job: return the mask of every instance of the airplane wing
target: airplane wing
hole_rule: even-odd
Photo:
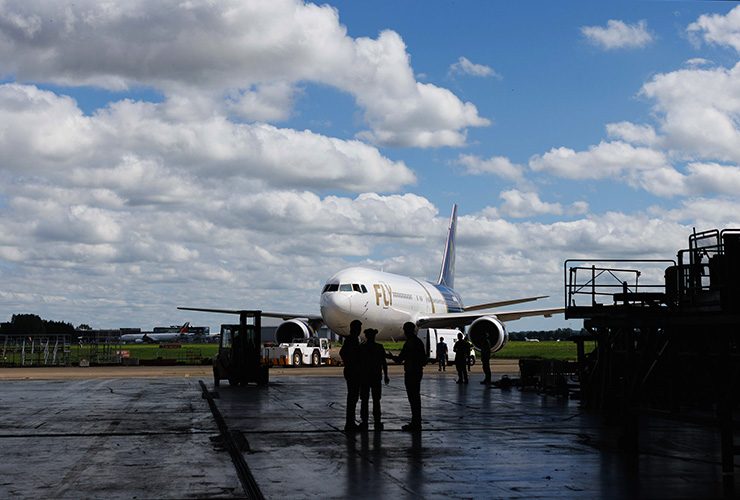
[[[549,317],[555,314],[563,313],[565,308],[551,308],[549,309],[541,309],[514,311],[510,311],[495,313],[468,312],[436,314],[423,316],[419,316],[416,323],[418,327],[429,328],[452,328],[466,326],[481,317],[488,316],[493,316],[504,322],[516,320],[524,317],[539,316]]]
[[[262,311],[260,315],[267,317],[279,318],[284,320],[293,319],[305,319],[311,322],[324,322],[320,314],[302,314],[288,313],[268,312]],[[218,313],[231,314],[239,315],[243,310],[231,310],[219,309],[201,308],[179,307],[176,309],[183,310]]]
[[[522,303],[536,300],[549,297],[550,296],[538,296],[536,297],[531,297],[502,301],[487,303],[464,307],[464,311],[467,312],[488,309],[500,307]]]

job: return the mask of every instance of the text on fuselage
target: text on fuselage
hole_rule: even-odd
[[[379,306],[381,305],[381,299],[384,307],[391,306],[393,301],[392,292],[390,286],[385,284],[374,284],[373,286],[375,293],[376,301],[376,305]]]

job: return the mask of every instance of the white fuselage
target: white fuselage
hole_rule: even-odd
[[[427,282],[394,274],[360,268],[351,268],[339,272],[327,281],[321,295],[320,305],[322,318],[330,329],[340,335],[348,335],[350,323],[354,320],[360,320],[363,324],[362,329],[373,328],[378,330],[377,340],[404,340],[402,325],[408,321],[416,323],[416,318],[421,314],[427,315],[462,311],[463,305],[459,295],[452,289]]]

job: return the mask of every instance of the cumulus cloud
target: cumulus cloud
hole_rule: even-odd
[[[740,64],[730,69],[719,67],[711,69],[683,69],[668,73],[656,75],[641,88],[640,95],[654,100],[654,110],[660,118],[661,132],[665,137],[666,147],[705,159],[734,162],[740,162],[740,154],[737,145],[740,140],[740,130],[737,124],[740,117]]]
[[[585,26],[581,27],[581,32],[592,45],[608,50],[624,48],[642,48],[646,46],[654,40],[654,34],[648,29],[646,20],[641,20],[634,24],[628,24],[623,21],[617,20],[608,20],[606,27],[596,26]]]
[[[637,125],[630,122],[623,121],[623,122],[607,124],[606,129],[608,137],[614,139],[626,142],[632,144],[637,144],[652,147],[659,146],[660,140],[656,133],[654,128],[650,125]]]
[[[503,78],[489,66],[472,63],[469,59],[461,56],[456,63],[454,63],[450,66],[449,71],[452,74],[461,74],[479,77],[494,77],[498,79]]]
[[[704,40],[707,43],[729,46],[740,52],[740,7],[736,7],[725,15],[719,14],[707,14],[700,16],[698,20],[687,27],[687,31],[694,41]]]
[[[503,201],[498,207],[489,207],[482,211],[485,216],[491,218],[527,218],[545,215],[559,215],[566,214],[570,216],[586,214],[588,211],[588,204],[585,202],[576,202],[569,206],[564,207],[561,203],[551,203],[542,201],[538,193],[531,191],[524,191],[514,189],[501,192],[499,196]]]
[[[699,159],[710,162],[740,163],[740,153],[737,147],[740,134],[740,65],[729,68],[721,67],[706,67],[703,59],[696,60],[682,69],[656,75],[642,86],[639,94],[654,101],[653,110],[659,121],[664,146],[691,159]],[[695,40],[728,47],[740,52],[740,8],[736,7],[726,15],[703,15],[686,29]]]
[[[554,214],[558,215],[563,213],[563,207],[558,203],[551,203],[543,202],[537,193],[531,192],[524,192],[517,190],[510,190],[500,193],[500,198],[504,201],[500,206],[487,213],[493,216],[504,217],[523,218],[548,214]]]
[[[352,192],[377,191],[395,191],[415,181],[415,175],[401,162],[394,162],[381,155],[377,149],[355,140],[345,141],[305,131],[277,128],[271,125],[235,123],[218,116],[202,121],[173,121],[166,104],[125,101],[117,102],[91,116],[84,116],[72,99],[26,85],[0,84],[0,119],[6,126],[0,130],[0,166],[5,171],[21,173],[46,171],[49,176],[91,187],[117,188],[118,195],[155,191],[163,198],[176,199],[192,191],[187,185],[200,179],[209,182],[216,178],[247,177],[275,187],[315,187],[319,189],[341,189]],[[168,174],[177,169],[177,176]]]
[[[301,82],[313,82],[332,86],[353,95],[371,129],[358,133],[358,137],[383,145],[425,147],[458,146],[465,144],[467,128],[489,125],[472,103],[463,103],[449,90],[415,81],[404,42],[396,32],[384,31],[376,39],[348,37],[335,9],[327,5],[319,6],[296,0],[278,0],[271,2],[246,2],[231,0],[214,4],[205,0],[152,2],[137,0],[114,6],[90,0],[52,2],[11,0],[0,4],[0,68],[7,74],[14,74],[21,81],[47,82],[71,86],[90,85],[118,91],[141,85],[161,90],[166,97],[195,108],[206,101],[205,111],[219,105],[221,112],[250,120],[282,120],[289,116]]]
[[[644,189],[657,195],[670,197],[678,195],[683,196],[699,196],[720,194],[731,195],[740,192],[740,167],[733,165],[723,165],[715,163],[688,163],[685,174],[672,169],[659,169],[644,174],[639,182]]]
[[[512,163],[507,157],[493,157],[485,160],[478,156],[467,154],[460,154],[456,163],[465,167],[467,174],[475,175],[492,174],[510,180],[520,182],[524,180],[524,166]]]
[[[602,142],[598,145],[589,147],[587,151],[576,152],[572,149],[563,147],[553,149],[549,152],[542,155],[534,155],[529,162],[529,167],[536,171],[546,172],[562,177],[574,179],[592,179],[615,178],[633,171],[650,170],[667,166],[667,158],[663,152],[647,148],[637,148],[629,144],[619,141],[612,142]]]

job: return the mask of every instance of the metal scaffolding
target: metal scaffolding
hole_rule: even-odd
[[[734,445],[734,436],[740,428],[737,412],[740,401],[740,230],[714,230],[690,235],[688,249],[679,251],[675,261],[598,261],[570,260],[565,263],[565,284],[566,318],[584,319],[584,327],[596,342],[596,351],[587,355],[579,345],[579,368],[582,400],[589,406],[600,409],[605,419],[623,425],[624,433],[622,444],[629,449],[637,450],[640,418],[645,415],[716,427],[720,433],[723,473],[733,473],[734,457],[740,454],[740,446]]]
[[[69,335],[50,335],[38,336],[16,335],[0,335],[0,344],[2,348],[2,353],[0,357],[0,366],[69,366],[71,348]]]

